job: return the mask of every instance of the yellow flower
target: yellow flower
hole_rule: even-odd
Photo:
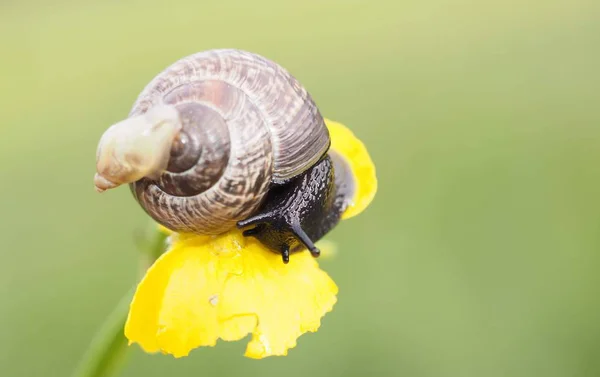
[[[372,201],[377,191],[377,182],[374,165],[365,146],[350,130],[340,123],[326,119],[326,123],[330,134],[331,142],[331,149],[341,155],[351,167],[355,179],[356,191],[352,202],[349,207],[342,216],[342,219],[347,219],[355,216],[365,210]]]
[[[337,299],[338,288],[331,278],[319,268],[316,260],[307,252],[292,254],[289,264],[283,264],[280,255],[270,251],[253,238],[244,238],[239,230],[235,229],[218,236],[204,236],[170,233],[170,248],[149,268],[135,292],[124,332],[130,343],[137,343],[147,352],[160,352],[179,357],[187,356],[191,350],[203,346],[214,346],[219,339],[227,341],[239,340],[252,333],[252,338],[247,347],[245,356],[258,359],[275,355],[286,355],[289,349],[295,347],[297,338],[304,333],[317,331],[323,316],[332,309]],[[340,124],[328,120],[333,150],[345,157],[355,175],[357,188],[353,202],[342,218],[349,218],[364,210],[372,200],[377,188],[374,166],[364,146],[350,131]]]

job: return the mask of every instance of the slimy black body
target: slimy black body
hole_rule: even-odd
[[[253,236],[270,249],[281,254],[284,263],[288,263],[290,253],[308,249],[314,257],[318,257],[320,252],[315,243],[335,227],[340,220],[341,216],[347,205],[352,186],[348,184],[348,180],[344,171],[343,162],[330,153],[321,158],[316,164],[300,175],[282,185],[273,185],[268,192],[266,200],[256,214],[238,223],[238,228],[254,227],[243,231],[244,236]],[[336,167],[341,171],[337,174]]]

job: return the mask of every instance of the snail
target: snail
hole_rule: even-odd
[[[341,156],[330,149],[331,141],[325,121],[310,94],[289,72],[275,62],[253,53],[232,49],[216,49],[197,53],[178,60],[156,76],[141,92],[127,118],[109,127],[101,137],[97,148],[95,186],[100,192],[128,184],[134,197],[146,213],[163,226],[174,231],[208,235],[217,235],[237,227],[248,237],[252,236],[273,251],[281,254],[284,263],[288,263],[291,253],[307,249],[316,258],[321,253],[314,244],[335,226],[350,203],[355,188],[351,170]]]

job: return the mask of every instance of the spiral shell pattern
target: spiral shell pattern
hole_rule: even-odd
[[[133,107],[130,116],[140,115],[157,104],[169,104],[177,107],[183,127],[171,150],[171,157],[166,171],[157,179],[145,178],[131,184],[132,192],[145,211],[158,222],[175,231],[205,234],[217,234],[228,230],[238,221],[251,215],[261,204],[272,183],[283,183],[307,170],[327,152],[330,143],[329,135],[322,116],[307,91],[284,69],[275,63],[255,54],[237,50],[212,50],[192,55],[176,62],[151,81],[142,92]]]

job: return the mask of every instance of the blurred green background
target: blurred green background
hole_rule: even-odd
[[[5,1],[0,4],[1,217],[0,310],[0,377],[69,376],[99,325],[137,278],[137,255],[132,234],[147,225],[147,219],[125,188],[99,196],[94,190],[95,150],[100,135],[111,124],[125,117],[139,92],[154,75],[180,57],[209,48],[236,47],[263,54],[285,66],[307,87],[326,116],[345,123],[366,143],[377,165],[380,189],[371,207],[363,215],[343,223],[328,238],[340,244],[336,259],[320,262],[340,286],[339,302],[316,334],[303,335],[288,357],[256,361],[242,358],[245,341],[196,350],[185,359],[143,354],[135,345],[121,376],[409,376],[413,377],[514,376],[600,376],[600,201],[600,109],[600,4],[594,0],[506,1],[445,0],[359,1],[152,1],[57,1]]]

